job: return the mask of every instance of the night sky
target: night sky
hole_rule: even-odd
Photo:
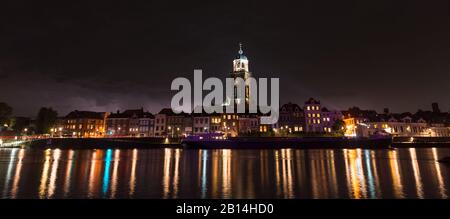
[[[161,107],[168,107],[173,94],[170,90],[171,81],[177,77],[192,77],[194,68],[203,68],[204,76],[227,77],[232,68],[232,61],[237,54],[239,41],[244,44],[244,52],[250,62],[250,69],[254,77],[280,77],[281,103],[290,101],[302,104],[309,97],[314,97],[330,108],[344,109],[353,106],[381,111],[385,106],[396,112],[431,108],[431,102],[439,102],[442,111],[450,110],[450,19],[448,6],[427,1],[323,1],[317,0],[289,2],[237,1],[142,1],[132,4],[127,1],[117,4],[109,1],[96,3],[89,1],[22,1],[0,2],[0,102],[6,102],[13,107],[15,115],[33,116],[41,106],[52,106],[63,116],[72,110],[112,111],[143,107],[156,114]]]

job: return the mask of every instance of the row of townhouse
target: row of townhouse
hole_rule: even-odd
[[[71,112],[64,117],[58,119],[55,125],[51,130],[53,136],[78,137],[102,137],[109,136],[113,137],[128,136],[141,136],[143,137],[154,136],[153,132],[154,126],[153,127],[154,117],[151,113],[146,112],[142,109],[138,109],[134,110],[127,110],[123,112],[110,113],[105,112],[80,111],[76,110]]]
[[[336,120],[342,119],[342,114],[338,111],[330,111],[320,105],[320,102],[311,98],[305,104],[303,108],[293,103],[284,104],[280,109],[280,115],[278,123],[273,125],[265,125],[260,123],[261,114],[251,114],[225,113],[215,113],[209,114],[204,112],[188,114],[186,113],[175,113],[169,108],[164,108],[158,113],[154,115],[143,110],[143,108],[126,110],[122,112],[118,111],[114,113],[95,112],[83,111],[74,111],[59,120],[58,125],[54,128],[62,135],[67,135],[77,137],[99,137],[103,136],[116,137],[134,136],[137,137],[151,137],[155,136],[176,137],[194,134],[201,134],[221,132],[228,136],[238,136],[239,134],[262,133],[274,131],[287,132],[291,133],[300,132],[331,132],[331,128]]]
[[[260,124],[261,114],[248,114],[226,113],[215,113],[209,114],[204,112],[200,113],[174,113],[171,108],[166,108],[154,115],[141,109],[126,110],[122,112],[110,113],[82,111],[74,111],[59,119],[57,125],[52,129],[55,135],[81,137],[100,137],[104,136],[117,137],[125,136],[146,137],[177,137],[191,135],[198,135],[210,133],[221,133],[231,137],[248,134],[272,132],[276,135],[282,135],[301,132],[312,133],[328,133],[336,131],[336,122],[341,120],[345,124],[343,128],[346,136],[370,137],[374,135],[385,134],[396,136],[420,136],[437,137],[450,136],[448,113],[421,111],[415,114],[408,113],[394,114],[386,112],[380,114],[372,110],[361,110],[355,107],[345,111],[329,110],[321,105],[320,101],[311,98],[306,101],[302,107],[294,103],[288,103],[281,106],[278,123],[271,125]]]
[[[278,131],[282,133],[293,133],[297,132],[318,133],[328,133],[333,131],[333,127],[337,120],[343,120],[343,116],[341,112],[336,110],[329,110],[321,105],[320,101],[310,98],[305,102],[303,107],[293,103],[288,103],[281,106],[280,111],[280,116],[275,128]]]
[[[105,122],[110,113],[105,112],[101,112],[81,111],[76,110],[71,112],[64,117],[58,118],[55,125],[51,130],[51,134],[54,136],[60,136],[83,137],[101,137],[105,135]]]
[[[433,118],[439,117],[440,112],[428,113],[415,113],[417,114],[406,113],[398,114],[386,112],[382,114],[378,114],[374,111],[354,109],[346,112],[344,120],[346,127],[345,136],[368,137],[378,135],[389,135],[401,137],[450,137],[450,129],[447,124],[449,122],[444,120],[437,121]],[[426,116],[431,114],[435,116]]]
[[[158,114],[155,115],[155,136],[168,136],[175,137],[184,136],[192,134],[197,135],[211,133],[222,133],[225,135],[233,137],[237,136],[241,133],[257,132],[259,129],[259,117],[254,115],[230,113],[213,113],[209,114],[204,112],[200,113],[191,113],[193,114],[182,113],[176,114],[169,108],[161,110]]]
[[[140,109],[136,109],[126,110],[122,112],[118,111],[115,113],[111,113],[106,119],[106,135],[109,136],[119,137],[124,136],[147,137],[150,137],[154,135],[154,117],[151,113],[145,112],[142,108]]]

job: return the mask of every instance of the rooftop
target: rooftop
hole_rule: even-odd
[[[105,113],[103,112],[84,111],[80,111],[76,110],[69,113],[69,114],[64,117],[67,119],[104,119],[104,117]]]

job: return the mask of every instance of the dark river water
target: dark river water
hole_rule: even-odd
[[[360,199],[383,198],[448,198],[450,189],[449,166],[436,162],[443,157],[450,156],[450,149],[429,148],[425,149],[408,148],[391,150],[383,149],[376,150],[366,149],[315,149],[231,150],[227,149],[219,150],[147,149],[133,149],[83,150],[49,149],[45,150],[17,149],[0,149],[0,198],[7,198],[345,198]]]

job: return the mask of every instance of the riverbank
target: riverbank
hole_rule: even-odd
[[[392,147],[405,148],[413,147],[416,148],[439,147],[439,148],[444,147],[450,147],[450,137],[393,137]]]
[[[175,148],[198,149],[264,149],[287,148],[303,148],[307,149],[322,148],[412,148],[441,147],[450,147],[450,138],[398,138],[388,139],[384,138],[378,139],[356,138],[330,137],[305,137],[301,138],[285,137],[243,137],[231,138],[224,140],[212,140],[190,141],[185,139],[173,138],[159,138],[153,137],[137,138],[130,137],[126,138],[60,138],[38,139],[28,143],[26,146],[32,148],[59,148],[82,149],[130,148]]]
[[[336,137],[304,137],[300,138],[296,137],[239,137],[237,138],[232,138],[225,140],[213,140],[195,141],[185,140],[180,143],[184,146],[182,147],[188,148],[219,149],[223,148],[232,149],[264,149],[287,148],[303,148],[307,149],[320,148],[389,148],[392,142],[392,138],[367,139]]]
[[[181,147],[179,139],[175,138],[168,139],[166,138],[156,138],[152,137],[138,138],[134,138],[131,137],[127,138],[58,138],[38,139],[29,143],[25,146],[32,148],[59,148],[82,149],[95,149],[118,148],[174,148]]]

